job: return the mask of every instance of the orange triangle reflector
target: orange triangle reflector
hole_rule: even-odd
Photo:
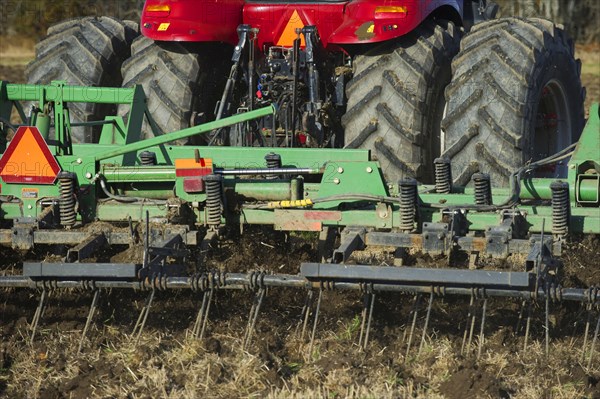
[[[296,29],[301,29],[305,26],[296,9],[294,11],[282,33],[276,45],[284,47],[292,47],[295,39],[297,38]],[[301,48],[306,46],[304,35],[300,34],[301,42]]]
[[[53,184],[57,176],[61,169],[55,158],[51,153],[45,141],[36,127],[22,126],[17,131],[0,160],[0,176],[5,183]]]

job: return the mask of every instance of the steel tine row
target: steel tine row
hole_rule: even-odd
[[[201,306],[198,312],[191,334],[193,338],[198,339],[203,339],[207,324],[210,307],[212,302],[213,294],[214,290],[211,289],[204,292]]]

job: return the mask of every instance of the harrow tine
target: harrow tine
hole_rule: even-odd
[[[372,318],[375,299],[375,294],[369,293],[365,294],[364,301],[364,305],[362,313],[362,318],[361,329],[359,337],[359,345],[362,349],[366,349],[367,347],[370,333],[370,329]]]
[[[214,294],[214,290],[212,288],[209,292],[208,300],[207,301],[206,308],[204,313],[204,317],[202,321],[202,325],[199,338],[203,339],[206,329],[208,322],[208,318],[210,309]]]
[[[253,332],[254,331],[259,312],[263,302],[265,296],[266,290],[265,288],[261,288],[257,293],[253,304],[250,311],[248,323],[243,343],[243,349],[247,349],[251,341]]]
[[[476,317],[476,313],[474,309],[474,307],[471,313],[471,318],[470,322],[469,335],[468,339],[467,348],[470,348],[471,346],[475,328]]]
[[[549,319],[549,310],[550,306],[549,299],[549,295],[546,295],[545,302],[545,327],[544,325],[545,333],[545,351],[547,359],[549,355],[549,332],[550,328]]]
[[[318,296],[313,325],[310,342],[309,346],[309,350],[308,352],[311,357],[312,355],[312,350],[317,326],[321,303],[323,291],[322,287],[319,291],[319,296]]]
[[[314,300],[314,291],[309,289],[305,303],[302,310],[302,317],[300,323],[297,328],[297,330],[302,323],[301,340],[304,340],[306,330],[308,323],[309,318]]]
[[[515,335],[516,333],[517,335],[521,328],[521,325],[523,317],[525,306],[527,302],[528,301],[523,300],[521,305],[517,322],[515,329]]]
[[[38,305],[35,312],[31,323],[31,327],[30,344],[33,344],[37,329],[40,318],[41,318],[46,306],[45,302],[49,294],[46,289],[43,289],[40,298]]]
[[[426,316],[425,321],[425,323],[423,329],[421,341],[419,345],[418,355],[420,355],[423,347],[425,343],[428,326],[430,318],[431,311],[434,299],[434,294],[433,289],[430,295]]]
[[[92,320],[97,309],[98,305],[98,301],[100,293],[100,289],[95,289],[93,298],[90,307],[86,321],[86,323],[81,336],[77,352],[78,354],[80,353],[86,336]]]
[[[471,321],[473,312],[474,301],[474,297],[475,296],[471,295],[469,306],[469,309],[465,326],[463,337],[460,354],[463,355],[465,346],[466,343],[469,330],[469,322]]]
[[[528,308],[528,312],[526,326],[523,351],[524,349],[524,352],[527,348],[528,340],[530,329],[531,322],[532,308],[532,303],[533,302],[529,301]]]
[[[422,295],[418,294],[416,296],[414,305],[413,310],[413,315],[412,324],[410,330],[405,359],[406,360],[410,351],[417,319],[418,317],[418,307],[420,302],[421,296]]]
[[[205,320],[208,314],[207,308],[210,306],[210,301],[212,297],[212,290],[207,290],[209,291],[204,291],[203,296],[202,303],[197,315],[192,331],[192,337],[196,339],[201,338],[203,334],[200,334],[201,330],[203,333],[204,329]]]
[[[132,334],[132,336],[136,335],[135,336],[136,345],[140,338],[146,323],[147,319],[155,294],[154,288],[150,293],[146,299],[144,306],[141,311],[135,325]]]
[[[591,303],[589,303],[587,309],[588,311],[584,334],[584,338],[582,354],[582,360],[586,359],[585,358],[586,351],[588,338],[589,331],[592,317],[592,307]]]
[[[595,348],[600,330],[600,315],[599,315],[593,339],[592,341],[590,354],[588,364],[588,368],[591,368],[592,363],[595,350]]]
[[[480,333],[478,350],[477,359],[478,360],[480,359],[485,339],[484,331],[485,327],[486,316],[487,306],[487,298],[485,298],[483,303],[482,310],[482,316]]]

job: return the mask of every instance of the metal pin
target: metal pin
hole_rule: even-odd
[[[474,302],[474,297],[472,294],[471,296],[469,305],[469,309],[467,318],[467,322],[465,323],[465,327],[463,337],[460,354],[463,355],[469,329],[469,321],[470,321],[472,317],[472,313]]]
[[[420,355],[423,347],[425,343],[426,337],[432,306],[434,299],[434,295],[433,290],[430,294],[430,297],[427,310],[425,322],[422,334],[422,338],[419,346],[418,355]]]
[[[482,317],[480,334],[478,352],[477,356],[477,360],[479,360],[481,356],[482,350],[484,343],[485,337],[484,332],[486,315],[487,305],[487,298],[485,298],[483,304],[482,313]]]
[[[362,315],[361,320],[361,327],[359,337],[359,347],[363,348],[363,341],[364,331],[366,324],[367,314],[367,310],[369,306],[369,301],[370,295],[366,293],[363,297],[363,308],[361,313]]]
[[[600,315],[599,315],[595,331],[594,337],[592,341],[590,354],[588,364],[588,369],[591,368],[593,358],[595,350],[595,348],[598,336],[600,332]]]
[[[81,336],[79,344],[77,353],[80,353],[83,345],[83,343],[90,325],[98,306],[98,301],[100,292],[99,288],[94,291],[94,294],[90,308],[87,316],[86,323]]]
[[[201,331],[200,332],[199,339],[203,339],[206,329],[208,322],[208,318],[211,305],[213,298],[214,291],[212,288],[210,291],[209,289],[209,294],[207,302],[205,312],[204,310],[204,315],[202,323]]]
[[[475,325],[476,319],[476,314],[473,308],[473,310],[471,313],[471,320],[470,324],[469,335],[468,339],[467,348],[470,348],[471,346],[474,334]]]
[[[313,326],[310,343],[308,352],[311,357],[312,355],[312,350],[314,342],[318,320],[320,309],[322,297],[323,289],[320,289],[319,292],[316,309],[315,310],[315,314]]]
[[[515,330],[515,334],[518,334],[519,330],[520,330],[523,317],[524,310],[525,308],[526,302],[524,299],[521,305],[517,323]]]
[[[36,333],[38,324],[41,317],[45,308],[45,304],[46,296],[48,295],[46,290],[44,289],[41,294],[40,299],[32,320],[31,325],[31,329],[30,344],[32,344],[34,340]]]
[[[405,362],[408,357],[410,350],[412,342],[417,319],[418,315],[418,305],[420,301],[420,294],[417,294],[415,301],[414,309],[413,314],[413,318],[409,336],[405,358]]]
[[[153,289],[148,296],[145,302],[145,304],[140,313],[133,330],[132,335],[135,335],[135,339],[136,343],[138,342],[144,329],[149,312],[154,298],[155,290]]]

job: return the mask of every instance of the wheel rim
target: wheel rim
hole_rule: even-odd
[[[531,156],[533,160],[538,160],[554,154],[571,144],[572,140],[572,121],[568,106],[565,90],[559,81],[555,80],[550,80],[543,88],[541,94],[536,117],[536,122],[535,133],[533,139]],[[536,175],[540,177],[565,177],[567,174],[567,164],[568,160],[564,160],[554,165],[549,165],[539,170]]]

